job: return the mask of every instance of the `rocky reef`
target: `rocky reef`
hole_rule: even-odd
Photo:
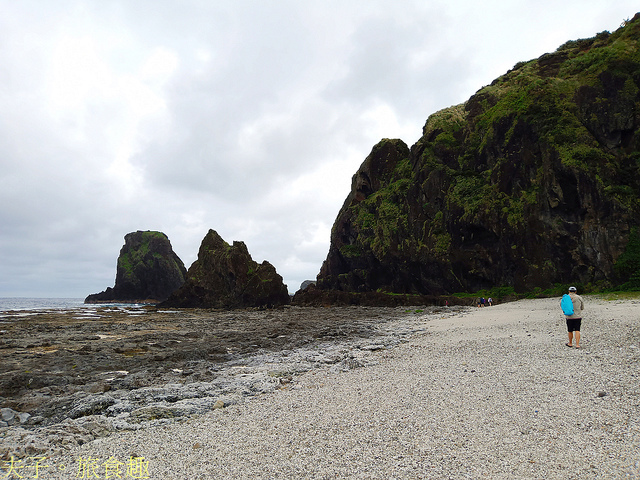
[[[182,261],[173,251],[170,241],[164,233],[155,231],[137,231],[125,235],[125,243],[120,252],[117,262],[117,268],[115,284],[113,288],[109,287],[103,292],[90,295],[85,299],[85,303],[119,302],[126,303],[134,303],[138,302],[155,303],[166,300],[170,294],[184,283],[187,271]]]
[[[252,259],[245,244],[235,240],[231,246],[226,242],[213,230],[209,230],[201,244],[197,259],[188,270],[186,282],[160,306],[167,307],[190,308],[220,308],[225,309],[255,307],[272,307],[289,304],[290,299],[287,287],[274,267],[267,260],[259,264]]]
[[[295,385],[297,375],[310,370],[327,367],[336,373],[366,366],[377,361],[377,354],[409,340],[413,335],[424,332],[429,319],[460,315],[467,307],[406,309],[401,308],[338,307],[333,309],[288,307],[268,310],[166,310],[148,305],[86,305],[79,309],[0,312],[0,319],[5,320],[0,345],[3,360],[0,364],[0,462],[56,453],[121,430],[136,430],[151,425],[163,425],[212,410],[244,402],[247,398]]]
[[[429,295],[477,291],[499,287],[511,292],[538,291],[565,283],[605,287],[640,281],[640,236],[640,128],[640,14],[613,33],[603,32],[592,38],[567,42],[555,52],[519,64],[464,102],[429,116],[420,139],[410,148],[400,140],[385,139],[375,146],[353,178],[351,190],[333,226],[329,252],[318,276],[317,288],[324,291],[371,292]]]

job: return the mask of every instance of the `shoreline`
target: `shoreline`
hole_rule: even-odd
[[[133,456],[148,469],[148,478],[469,478],[615,478],[640,476],[640,397],[637,367],[640,357],[640,322],[636,314],[639,300],[612,301],[586,297],[581,350],[565,348],[566,330],[558,299],[523,300],[491,307],[469,309],[452,317],[432,318],[415,316],[414,332],[391,348],[370,350],[371,359],[365,367],[339,371],[327,366],[308,371],[280,389],[176,423],[114,433],[47,459],[49,465],[40,478],[75,478],[78,459],[92,458],[102,465],[112,458],[125,465]]]
[[[0,347],[7,361],[0,365],[1,416],[0,427],[0,460],[60,452],[67,448],[124,430],[137,430],[152,425],[165,425],[218,408],[241,403],[252,397],[287,387],[303,372],[327,366],[333,371],[342,371],[367,365],[373,351],[393,347],[415,332],[415,311],[401,308],[337,307],[331,308],[293,307],[272,311],[243,311],[114,309],[106,306],[89,313],[47,311],[35,317],[18,315],[0,333]],[[420,316],[455,315],[459,308],[421,307]]]

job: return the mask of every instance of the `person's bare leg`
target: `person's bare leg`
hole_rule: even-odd
[[[568,346],[572,346],[573,338],[573,332],[569,331],[571,332],[568,332]]]
[[[575,331],[576,344],[576,348],[581,348],[580,345],[580,331]]]

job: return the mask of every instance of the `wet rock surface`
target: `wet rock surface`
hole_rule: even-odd
[[[0,458],[23,457],[81,444],[120,429],[137,429],[149,424],[172,422],[213,409],[241,402],[248,397],[294,386],[296,375],[324,365],[338,371],[366,366],[375,360],[378,351],[390,348],[412,335],[425,330],[424,322],[435,316],[459,314],[464,307],[405,307],[391,308],[369,307],[286,307],[274,310],[164,310],[153,307],[88,306],[74,311],[11,312],[0,318],[0,350],[3,360],[0,366]]]

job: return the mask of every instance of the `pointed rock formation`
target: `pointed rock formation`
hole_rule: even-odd
[[[164,233],[155,231],[138,231],[130,233],[125,236],[125,243],[120,252],[117,262],[117,269],[115,285],[100,293],[90,295],[85,299],[85,303],[119,302],[128,303],[156,303],[166,300],[172,292],[182,285],[186,277],[186,269],[180,258],[173,252],[171,244],[168,238]]]
[[[259,264],[252,259],[245,244],[236,240],[231,246],[221,238],[215,230],[210,230],[202,241],[197,259],[189,268],[185,284],[170,296],[168,300],[161,305],[165,307],[194,308],[220,308],[224,309],[254,307],[270,307],[288,304],[290,300],[287,288],[273,266],[267,260]]]

